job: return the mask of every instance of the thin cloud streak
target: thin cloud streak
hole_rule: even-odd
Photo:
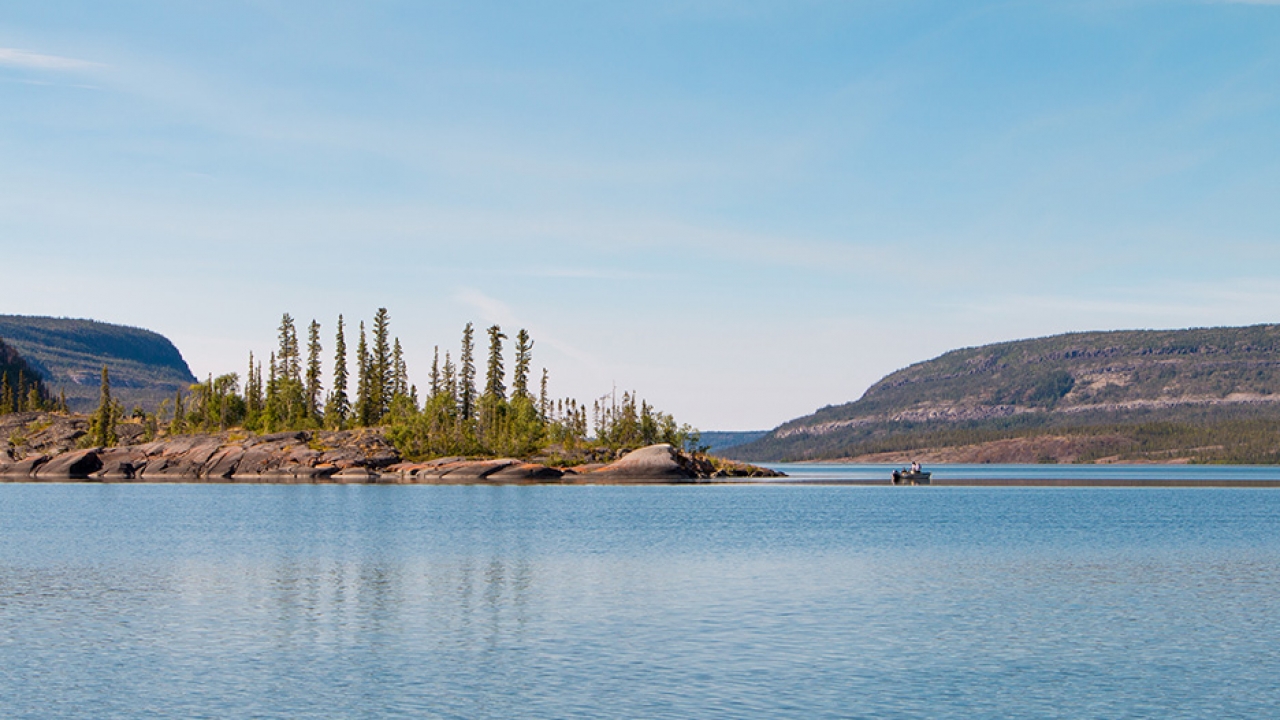
[[[473,288],[463,288],[456,293],[455,299],[478,310],[484,322],[510,327],[526,327],[536,338],[538,342],[542,342],[568,357],[583,364],[594,372],[601,372],[604,366],[595,356],[547,334],[536,327],[528,327],[518,320],[514,311],[505,303]]]
[[[37,53],[14,48],[0,48],[0,65],[43,70],[68,71],[86,70],[104,67],[101,63],[60,56]]]

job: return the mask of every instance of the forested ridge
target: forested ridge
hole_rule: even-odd
[[[924,451],[1021,439],[1026,452],[1041,447],[1040,461],[1153,460],[1187,460],[1203,462],[1280,462],[1280,324],[1234,328],[1076,333],[962,349],[896,371],[875,384],[857,401],[823,408],[810,415],[785,423],[761,439],[726,451],[732,457],[757,460],[829,459]],[[1045,451],[1056,446],[1070,451]]]
[[[105,364],[110,366],[117,398],[130,407],[138,405],[153,411],[161,400],[172,396],[175,390],[187,387],[196,380],[176,347],[165,337],[149,330],[82,319],[0,315],[0,338],[22,355],[33,371],[42,377],[48,391],[65,399],[71,410],[88,411],[97,405],[100,369]]]
[[[55,399],[40,375],[16,350],[0,339],[0,415],[18,412],[52,409],[65,409],[65,399]]]

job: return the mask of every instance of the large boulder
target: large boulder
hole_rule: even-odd
[[[60,454],[36,469],[36,477],[41,480],[62,480],[85,479],[102,468],[102,460],[95,449],[85,449]]]
[[[106,481],[128,481],[137,480],[139,475],[146,466],[148,459],[147,453],[140,447],[119,447],[107,448],[97,451],[103,466],[95,473],[94,478]]]
[[[36,470],[51,459],[49,455],[41,454],[37,454],[9,464],[0,465],[0,474],[14,478],[26,478],[34,475]]]
[[[338,472],[330,474],[327,479],[334,482],[347,484],[376,483],[381,478],[380,474],[364,467],[355,466],[342,469]]]
[[[517,465],[520,461],[509,458],[490,460],[465,461],[446,466],[447,470],[442,474],[445,480],[451,482],[471,482],[485,480],[490,476],[513,465]]]
[[[559,480],[564,474],[561,470],[541,464],[519,462],[500,469],[486,476],[485,479],[490,482],[501,483],[540,482],[551,482]]]
[[[172,443],[162,443],[157,456],[149,456],[148,461],[141,475],[144,480],[190,480],[199,479],[206,464],[221,447],[221,442],[215,438],[196,436],[189,440],[184,438]]]
[[[685,482],[695,480],[699,475],[690,462],[669,444],[663,443],[640,448],[601,468],[581,475],[576,478],[579,482],[615,481],[622,482]]]
[[[206,464],[204,475],[207,479],[228,479],[238,472],[242,460],[246,454],[245,448],[239,445],[230,445],[222,448],[215,453]]]

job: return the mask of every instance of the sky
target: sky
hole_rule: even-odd
[[[244,371],[248,353],[269,354],[282,313],[321,323],[327,361],[338,314],[353,328],[386,306],[416,384],[425,385],[435,346],[456,356],[463,324],[530,330],[536,368],[549,368],[551,394],[584,400],[627,389],[702,430],[767,429],[826,405],[852,401],[886,373],[959,347],[1073,331],[1280,323],[1280,2],[1140,0],[945,1],[451,2],[0,0],[0,313],[83,317],[152,329],[173,339],[197,376]]]

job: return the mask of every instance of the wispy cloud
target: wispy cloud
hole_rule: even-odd
[[[0,66],[5,66],[44,70],[66,71],[85,70],[102,67],[100,63],[60,56],[37,53],[13,48],[0,48]]]
[[[542,342],[596,372],[601,372],[604,366],[595,356],[549,334],[535,326],[527,325],[519,319],[511,307],[504,302],[473,288],[462,288],[454,295],[457,301],[475,308],[481,315],[483,322],[506,326],[510,328],[524,326]]]

